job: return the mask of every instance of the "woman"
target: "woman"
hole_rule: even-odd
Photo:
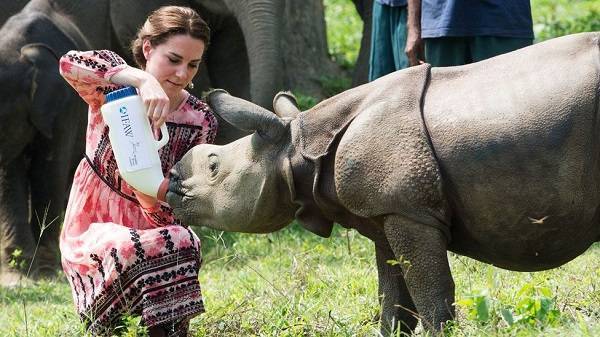
[[[124,313],[140,314],[145,325],[149,327],[150,336],[186,336],[190,318],[204,311],[198,276],[200,264],[200,241],[192,231],[178,222],[167,205],[131,189],[118,175],[115,158],[108,137],[108,128],[102,119],[100,108],[104,101],[104,94],[127,85],[136,87],[156,128],[166,122],[170,137],[169,143],[159,151],[164,175],[193,145],[213,142],[218,124],[207,105],[183,89],[191,85],[209,40],[209,28],[196,12],[187,7],[167,6],[157,10],[150,15],[132,43],[133,56],[141,69],[128,66],[121,57],[110,51],[70,51],[60,59],[60,73],[89,105],[86,147],[86,153],[75,174],[60,240],[63,268],[71,285],[73,296],[78,312],[93,334],[108,334]]]

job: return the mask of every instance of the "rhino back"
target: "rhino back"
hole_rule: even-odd
[[[440,167],[453,214],[452,225],[452,250],[510,269],[521,270],[545,269],[559,265],[577,256],[599,237],[598,213],[600,201],[599,133],[598,126],[599,33],[588,33],[569,36],[552,40],[468,66],[433,69],[430,83],[423,102],[424,117]]]

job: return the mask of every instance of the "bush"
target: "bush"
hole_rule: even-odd
[[[358,56],[362,35],[363,23],[354,6],[350,0],[324,0],[325,12],[325,17],[327,25],[327,39],[329,48],[329,52],[334,61],[346,69],[352,69]]]
[[[587,0],[574,1],[560,0],[535,0],[531,1],[534,26],[534,31],[537,42],[556,37],[575,33],[593,31],[600,31],[600,2]]]

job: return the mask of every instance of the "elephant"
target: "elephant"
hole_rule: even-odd
[[[398,329],[410,334],[420,318],[424,328],[438,333],[445,322],[454,318],[454,284],[447,256],[449,251],[510,270],[535,271],[557,267],[577,257],[595,242],[600,241],[600,159],[599,138],[600,32],[560,37],[470,65],[435,69],[426,64],[401,70],[335,96],[301,113],[285,94],[275,98],[275,110],[283,119],[256,105],[217,89],[208,93],[207,100],[213,111],[234,125],[254,133],[225,146],[201,145],[194,147],[173,167],[167,198],[177,217],[187,224],[203,225],[225,231],[263,233],[279,230],[296,218],[306,229],[328,238],[334,222],[355,229],[375,243],[381,307],[381,331],[385,336]]]
[[[0,26],[5,23],[8,18],[22,10],[29,1],[30,0],[12,0],[14,1],[9,1],[3,2],[1,7],[2,7],[0,11]]]
[[[33,271],[41,275],[54,272],[58,266],[58,233],[61,225],[55,220],[62,214],[73,169],[83,154],[85,119],[85,107],[79,98],[68,86],[58,72],[58,56],[72,49],[88,48],[88,42],[70,19],[48,8],[44,12],[27,5],[20,13],[10,18],[0,30],[0,75],[3,85],[0,89],[0,114],[2,121],[3,131],[0,136],[0,285],[13,285],[28,268],[36,245],[40,244]]]

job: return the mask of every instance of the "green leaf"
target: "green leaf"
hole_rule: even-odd
[[[538,287],[538,291],[544,296],[549,298],[553,297],[551,289],[547,287]]]
[[[501,311],[501,315],[505,322],[510,326],[512,326],[515,322],[512,312],[506,308],[502,308]]]
[[[467,298],[456,301],[456,305],[466,308],[468,308],[474,305],[474,302],[472,298]]]
[[[525,294],[530,294],[533,288],[533,284],[531,283],[525,283],[517,293],[517,297],[521,297]]]
[[[479,321],[486,322],[489,318],[490,317],[489,310],[489,306],[488,301],[486,296],[480,296],[476,298],[476,306],[477,318]]]

